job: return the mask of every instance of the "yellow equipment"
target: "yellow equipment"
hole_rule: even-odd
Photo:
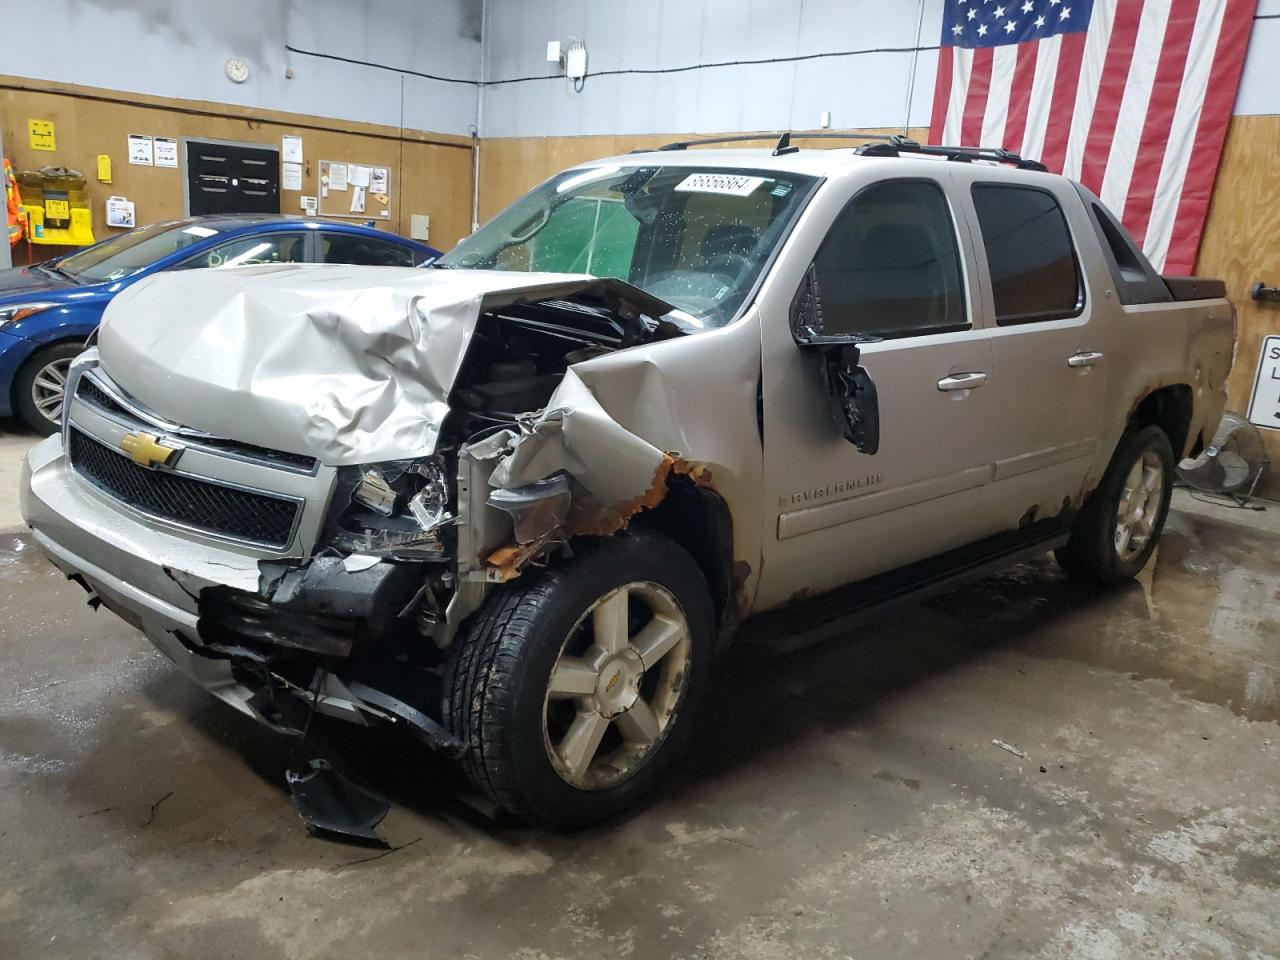
[[[28,243],[67,246],[86,246],[95,243],[85,179],[81,172],[64,167],[49,166],[36,171],[24,171],[19,178],[24,198],[20,207],[25,215]]]

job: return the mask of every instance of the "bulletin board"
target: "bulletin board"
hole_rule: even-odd
[[[318,164],[318,212],[320,216],[364,220],[391,220],[392,202],[391,171],[389,167],[345,161],[320,160]]]

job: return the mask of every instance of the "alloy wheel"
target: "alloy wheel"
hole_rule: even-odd
[[[1164,466],[1157,452],[1147,448],[1135,463],[1126,477],[1117,506],[1114,531],[1114,544],[1117,555],[1124,562],[1138,555],[1146,547],[1158,520],[1164,493]]]
[[[33,405],[40,414],[54,424],[60,424],[70,366],[72,362],[72,358],[61,358],[52,361],[38,371],[31,385],[31,397]]]
[[[690,634],[685,614],[672,594],[654,582],[645,581],[626,584],[603,595],[584,613],[566,639],[549,677],[543,713],[543,734],[548,756],[560,777],[573,786],[585,790],[605,789],[620,783],[646,763],[657,750],[673,722],[682,699],[684,675],[689,664]]]

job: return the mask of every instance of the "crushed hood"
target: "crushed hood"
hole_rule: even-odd
[[[165,418],[208,433],[266,447],[315,456],[328,465],[347,465],[427,455],[435,449],[450,393],[478,319],[484,311],[516,303],[590,296],[610,302],[625,323],[642,324],[641,314],[658,319],[670,306],[621,281],[563,274],[310,265],[283,265],[162,273],[138,283],[118,295],[107,310],[99,334],[99,353],[105,373],[137,400]]]

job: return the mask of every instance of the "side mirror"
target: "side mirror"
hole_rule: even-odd
[[[879,419],[878,392],[874,381],[866,369],[859,364],[860,350],[856,343],[844,338],[834,337],[819,337],[797,343],[803,349],[816,351],[821,359],[826,391],[833,404],[845,438],[864,454],[873,455],[879,450]]]
[[[794,339],[801,350],[815,352],[821,361],[826,392],[833,405],[845,439],[864,454],[873,455],[878,451],[880,424],[877,388],[868,371],[859,364],[860,354],[859,343],[876,342],[882,338],[855,334],[832,336],[823,333],[822,315],[815,269],[811,267],[793,301],[791,311],[791,325]]]

